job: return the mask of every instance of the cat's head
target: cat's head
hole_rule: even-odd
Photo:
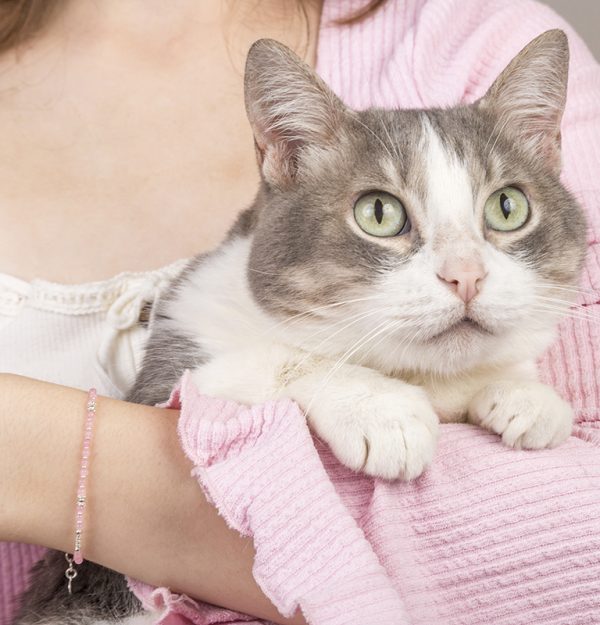
[[[537,37],[513,60],[479,102],[443,110],[349,110],[312,70],[284,46],[268,39],[256,42],[249,53],[246,70],[246,106],[253,129],[263,184],[255,208],[248,278],[255,299],[272,317],[289,321],[278,326],[286,339],[310,351],[363,363],[387,371],[407,369],[447,374],[486,364],[499,364],[535,357],[550,343],[558,319],[572,298],[585,251],[585,224],[581,209],[560,182],[560,123],[565,103],[568,68],[568,44],[563,31],[554,30]]]

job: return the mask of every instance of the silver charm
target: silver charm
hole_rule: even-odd
[[[77,572],[75,568],[74,563],[73,557],[69,554],[65,552],[65,557],[68,564],[68,567],[65,572],[65,576],[68,581],[68,592],[70,596],[72,593],[72,584],[73,580],[77,577]]]

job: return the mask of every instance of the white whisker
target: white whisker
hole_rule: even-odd
[[[389,156],[392,161],[395,160],[390,150],[383,140],[382,140],[380,136],[375,133],[372,129],[365,124],[357,117],[353,117],[353,120],[372,134],[380,143]]]

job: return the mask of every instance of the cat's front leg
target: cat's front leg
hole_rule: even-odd
[[[435,448],[438,428],[438,419],[423,389],[383,375],[368,368],[345,364],[332,374],[335,363],[328,360],[308,358],[305,354],[280,345],[271,344],[218,355],[191,373],[200,391],[209,395],[251,404],[286,396],[296,400],[307,414],[310,425],[320,438],[326,442],[340,461],[350,468],[387,479],[411,479],[417,477],[431,462]]]
[[[348,467],[376,477],[408,480],[418,477],[431,462],[435,450],[439,424],[438,419],[423,389],[383,375],[368,368],[352,365],[343,365],[332,375],[332,363],[321,362],[316,369],[291,382],[285,393],[298,402],[308,415],[309,422],[318,436],[328,444],[338,459]]]
[[[204,394],[250,405],[277,399],[285,395],[284,391],[289,376],[300,370],[298,363],[302,362],[299,351],[277,344],[263,343],[215,355],[191,372],[192,379],[199,390]]]
[[[527,376],[529,380],[516,375],[512,378],[491,381],[474,396],[468,407],[468,418],[470,422],[501,435],[503,443],[514,448],[535,449],[554,447],[563,442],[571,434],[573,419],[573,411],[570,405],[562,399],[554,389],[537,381],[534,375]]]

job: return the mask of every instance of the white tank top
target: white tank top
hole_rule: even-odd
[[[99,394],[122,398],[133,381],[142,358],[147,329],[138,323],[144,303],[153,301],[170,280],[183,268],[187,261],[182,259],[162,269],[140,273],[124,272],[108,280],[76,285],[64,285],[36,279],[30,283],[0,273],[0,372],[13,373],[82,389],[95,386]]]

